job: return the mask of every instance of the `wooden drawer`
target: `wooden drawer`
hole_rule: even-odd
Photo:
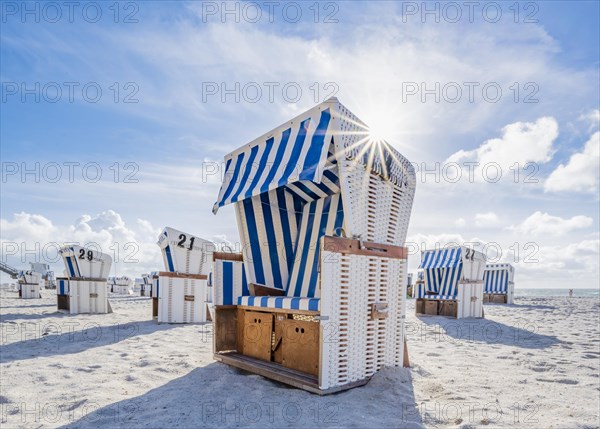
[[[310,374],[319,376],[319,323],[289,319],[284,320],[278,320],[278,331],[281,335],[281,364],[286,367]]]
[[[271,361],[271,356],[272,338],[274,315],[269,313],[256,312],[250,311],[244,311],[242,330],[240,333],[242,345],[241,351],[244,355],[267,361]]]

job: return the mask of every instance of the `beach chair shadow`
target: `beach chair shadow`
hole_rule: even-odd
[[[392,368],[381,370],[367,385],[326,396],[320,396],[218,363],[211,363],[139,396],[116,402],[101,408],[89,403],[79,404],[79,408],[71,411],[75,419],[64,426],[66,428],[139,427],[244,427],[251,428],[274,427],[389,427],[392,421],[395,427],[412,428],[424,428],[416,406],[410,369]]]
[[[424,324],[432,328],[427,328],[427,335],[438,336],[438,340],[481,342],[482,343],[507,345],[529,349],[545,349],[562,342],[557,337],[538,333],[539,327],[534,323],[521,319],[515,319],[515,326],[508,325],[487,319],[449,319],[438,316],[418,317],[418,319]],[[416,324],[407,326],[407,337],[410,338],[416,329],[420,329]],[[437,325],[439,329],[433,329]]]
[[[2,328],[0,342],[2,349],[0,356],[0,364],[43,357],[76,354],[94,348],[114,344],[133,337],[151,334],[155,332],[179,327],[182,325],[158,324],[152,320],[131,322],[122,324],[100,325],[91,318],[89,322],[78,320],[71,323],[48,321],[42,322],[29,322],[5,324]],[[19,337],[22,341],[9,342]]]

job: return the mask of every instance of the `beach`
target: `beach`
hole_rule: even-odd
[[[408,300],[406,333],[411,368],[387,368],[376,374],[366,386],[322,397],[231,368],[212,360],[211,324],[171,325],[151,321],[151,300],[142,296],[111,295],[110,300],[114,313],[97,315],[68,315],[57,312],[55,291],[43,290],[43,299],[30,300],[18,299],[15,292],[2,291],[0,310],[1,321],[0,386],[1,423],[3,428],[101,427],[178,428],[201,427],[403,427],[463,428],[480,427],[564,428],[599,428],[600,368],[600,300],[588,297],[516,297],[514,305],[485,305],[485,319],[455,319],[436,316],[415,318],[413,300]]]

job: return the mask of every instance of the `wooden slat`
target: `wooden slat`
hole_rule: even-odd
[[[381,257],[396,259],[407,259],[408,253],[407,248],[404,247],[358,240],[339,237],[324,236],[324,249],[331,252],[340,253],[346,255],[357,255]]]
[[[243,261],[243,257],[242,253],[219,252],[213,252],[213,261],[219,260],[236,261]]]
[[[318,382],[318,378],[301,372],[290,369],[276,363],[257,360],[234,352],[227,353],[218,353],[214,354],[215,360],[220,361],[224,363],[247,371],[268,378],[321,395],[330,394],[346,390],[366,384],[370,378],[365,379],[324,390],[319,389]]]
[[[204,280],[208,279],[208,275],[198,274],[188,274],[173,272],[162,272],[162,271],[158,273],[158,277],[182,278],[197,279]]]
[[[259,311],[270,313],[276,313],[295,314],[299,314],[311,316],[319,316],[319,311],[302,310],[280,309],[272,308],[268,308],[249,306],[244,306],[240,305],[236,307],[244,310]]]
[[[271,288],[266,286],[253,283],[249,283],[248,288],[251,296],[285,296],[285,292],[280,289]]]
[[[215,351],[219,352],[222,351],[237,351],[237,311],[235,307],[231,308],[224,308],[220,306],[215,307],[214,339],[215,343],[214,342]]]

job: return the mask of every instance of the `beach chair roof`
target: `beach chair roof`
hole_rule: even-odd
[[[403,156],[387,143],[382,141],[374,142],[369,139],[369,128],[335,98],[331,98],[225,156],[225,169],[223,182],[216,202],[213,208],[215,214],[221,206],[241,201],[282,187],[308,201],[334,194],[339,192],[339,181],[331,168],[342,152],[347,159],[357,160],[370,170],[398,185],[407,185],[408,181],[414,181],[414,168]]]
[[[418,268],[422,269],[445,268],[454,268],[459,266],[462,261],[462,249],[459,247],[454,247],[452,248],[448,248],[432,250],[427,250],[422,253],[422,258],[421,263]]]

